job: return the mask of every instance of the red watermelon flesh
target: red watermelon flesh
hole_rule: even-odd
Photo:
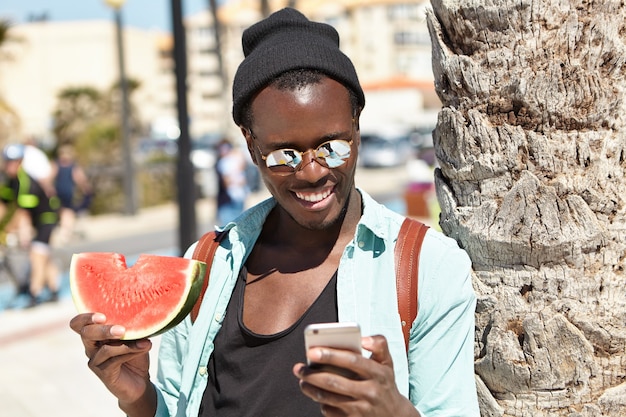
[[[115,253],[87,252],[73,255],[70,267],[70,285],[74,303],[80,313],[97,312],[105,314],[108,324],[118,324],[127,328],[123,340],[134,340],[158,334],[174,326],[184,319],[191,310],[199,295],[206,269],[206,264],[200,261],[178,257],[141,254],[136,262],[129,268],[123,255]]]

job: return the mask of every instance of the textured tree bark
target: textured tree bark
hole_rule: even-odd
[[[436,176],[437,194],[442,209],[440,223],[445,233],[457,239],[473,259],[475,286],[478,295],[475,364],[482,416],[626,416],[626,284],[624,259],[626,255],[626,178],[626,3],[622,0],[431,0],[432,10],[427,17],[433,45],[433,68],[437,92],[443,103],[434,137],[440,168]]]

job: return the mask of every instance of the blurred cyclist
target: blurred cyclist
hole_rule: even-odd
[[[34,306],[42,302],[41,295],[46,285],[51,293],[50,301],[56,301],[58,297],[59,284],[58,279],[59,274],[56,266],[51,258],[50,238],[58,222],[59,201],[57,197],[46,191],[40,182],[25,172],[22,162],[24,158],[26,147],[20,144],[12,144],[5,147],[2,154],[4,162],[4,172],[6,176],[6,183],[0,187],[0,198],[5,204],[5,211],[0,219],[0,225],[5,225],[15,219],[25,219],[28,223],[28,234],[21,233],[21,244],[29,247],[29,257],[31,269],[29,286],[30,298],[29,306]]]

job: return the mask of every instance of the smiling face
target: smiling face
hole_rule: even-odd
[[[343,217],[351,193],[355,190],[354,179],[359,142],[358,119],[354,118],[348,90],[341,84],[329,78],[324,78],[319,82],[292,89],[279,89],[273,86],[266,87],[254,99],[251,105],[253,119],[249,130],[242,127],[253,161],[258,165],[263,179],[268,189],[276,199],[280,210],[284,211],[300,226],[314,230],[322,230],[337,224]],[[313,151],[325,142],[335,139],[351,141],[351,155],[341,166],[330,168],[313,159]],[[272,172],[262,157],[275,150],[285,148],[294,149],[303,153],[303,162],[296,171],[287,175]]]

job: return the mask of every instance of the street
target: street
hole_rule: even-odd
[[[55,305],[49,304],[28,310],[15,310],[3,312],[0,321],[4,325],[8,320],[13,323],[12,334],[0,336],[0,402],[2,406],[2,415],[8,416],[25,417],[47,416],[52,417],[111,417],[124,415],[118,408],[115,400],[87,367],[87,361],[78,336],[71,331],[68,325],[70,319],[75,313],[74,307],[70,299],[65,298]]]

